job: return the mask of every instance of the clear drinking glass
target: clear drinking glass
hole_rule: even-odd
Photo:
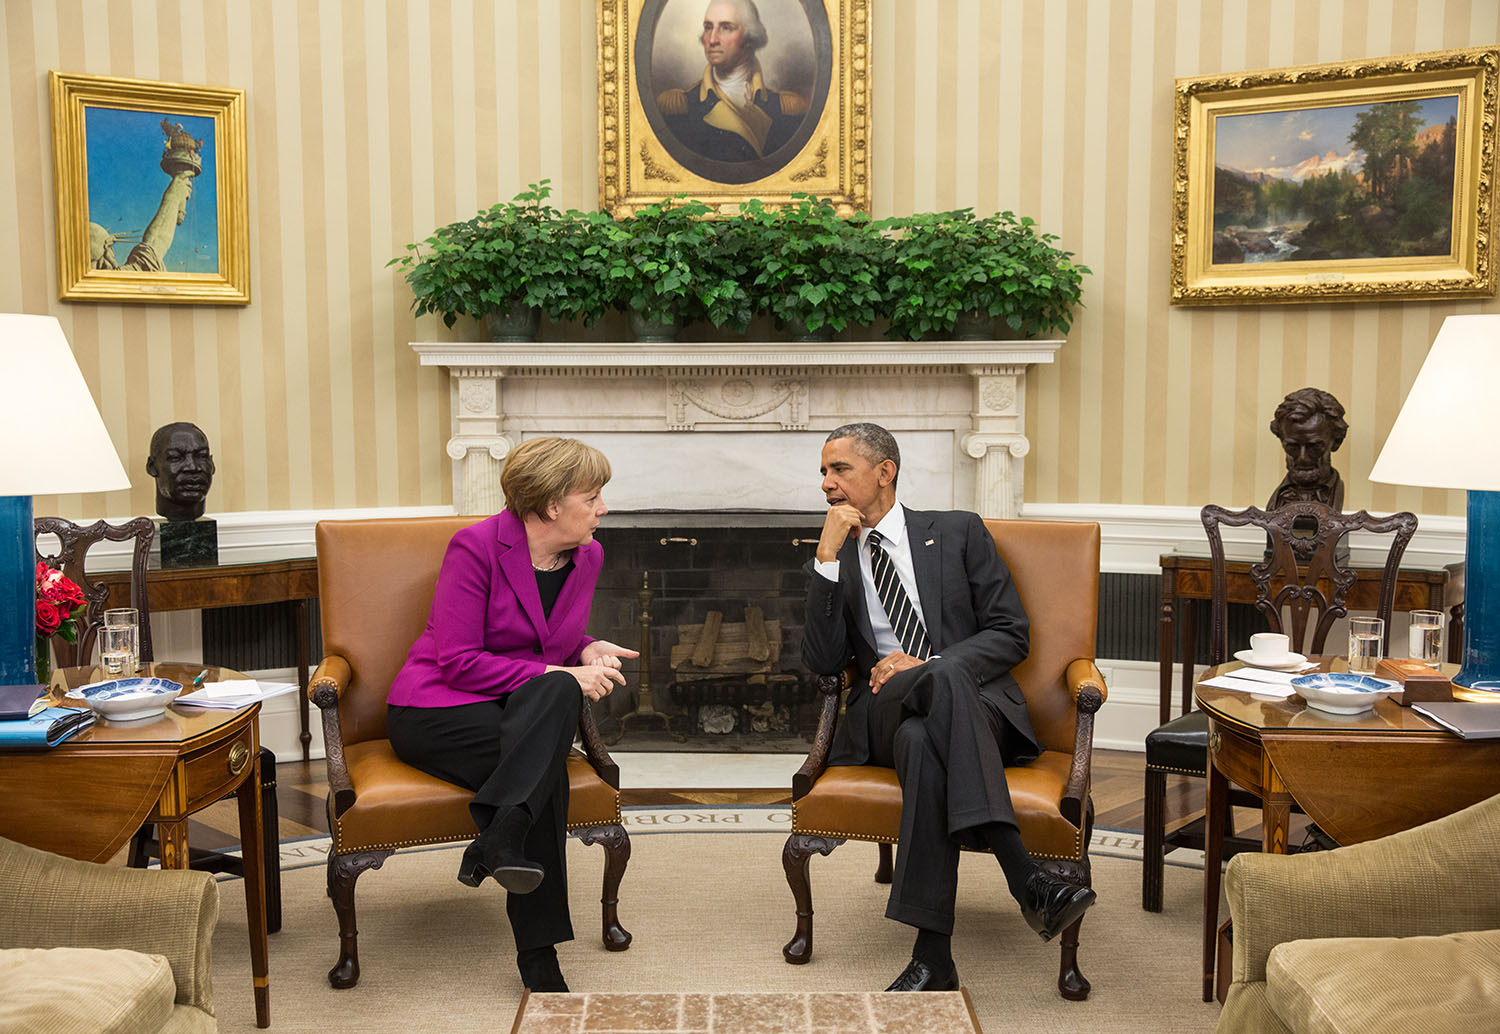
[[[1349,620],[1348,666],[1350,673],[1373,675],[1378,664],[1383,659],[1384,639],[1384,620],[1374,617],[1356,617]]]
[[[104,611],[104,625],[102,631],[102,665],[106,674],[114,676],[133,675],[139,667],[138,611],[134,608],[115,608]]]
[[[1415,610],[1410,613],[1410,623],[1408,637],[1408,655],[1410,659],[1417,660],[1435,669],[1440,666],[1444,640],[1444,613],[1438,610]]]

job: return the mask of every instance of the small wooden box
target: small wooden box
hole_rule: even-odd
[[[1452,699],[1452,685],[1445,675],[1418,661],[1401,658],[1387,658],[1378,663],[1375,676],[1402,683],[1403,692],[1391,694],[1390,699],[1402,706],[1410,706],[1414,703],[1433,701],[1447,701]]]

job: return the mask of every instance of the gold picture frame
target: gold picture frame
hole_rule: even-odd
[[[775,206],[799,191],[831,199],[845,215],[870,211],[869,0],[758,0],[764,34],[750,41],[756,55],[746,116],[715,93],[707,67],[718,59],[702,40],[703,18],[711,0],[598,0],[599,205],[617,217],[626,217],[642,206],[686,194],[729,214],[753,196]]]
[[[1496,292],[1494,187],[1499,49],[1473,48],[1225,75],[1176,79],[1174,92],[1175,130],[1171,303],[1183,305],[1410,300],[1493,296]]]
[[[241,305],[250,303],[248,196],[245,93],[239,89],[54,72],[50,72],[59,299],[71,301],[144,302]]]

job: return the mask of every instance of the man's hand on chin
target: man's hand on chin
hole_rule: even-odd
[[[883,685],[897,673],[920,665],[925,662],[902,651],[895,651],[879,661],[871,670],[869,682],[872,693],[878,693]]]
[[[858,533],[863,526],[862,518],[859,510],[851,504],[842,502],[830,506],[816,551],[816,560],[825,563],[837,559],[838,552],[849,537]]]

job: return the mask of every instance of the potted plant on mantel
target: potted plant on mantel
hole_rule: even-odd
[[[546,203],[550,195],[550,180],[544,180],[517,194],[512,201],[498,203],[470,219],[438,228],[424,242],[407,245],[407,253],[388,263],[401,269],[414,295],[412,309],[417,315],[436,314],[451,328],[461,315],[483,320],[495,341],[534,341],[543,311],[555,319],[581,318],[588,324],[606,309],[598,236],[589,231],[597,213],[560,212]]]
[[[754,276],[751,289],[756,308],[771,313],[778,327],[786,330],[793,341],[825,341],[851,324],[869,325],[880,311],[883,294],[880,284],[882,241],[865,214],[842,218],[832,202],[805,194],[794,194],[790,205],[771,211],[757,198],[742,205],[740,222],[749,255],[748,269]]]
[[[707,320],[717,326],[729,325],[743,332],[752,311],[743,284],[744,267],[735,250],[728,246],[726,226],[703,218],[713,210],[699,201],[676,197],[639,209],[634,215],[602,227],[608,239],[605,257],[608,285],[616,306],[628,313],[634,340],[647,342],[675,340],[679,327],[698,320]]]
[[[1023,338],[1068,332],[1074,307],[1080,303],[1082,276],[1092,271],[1072,261],[1072,253],[1056,248],[1056,236],[1039,233],[1031,218],[1018,218],[1008,211],[977,219],[971,208],[941,213],[924,213],[886,220],[876,226],[888,235],[885,251],[885,280],[891,337],[915,339],[953,334],[958,339],[993,339],[998,322],[1006,337]]]

